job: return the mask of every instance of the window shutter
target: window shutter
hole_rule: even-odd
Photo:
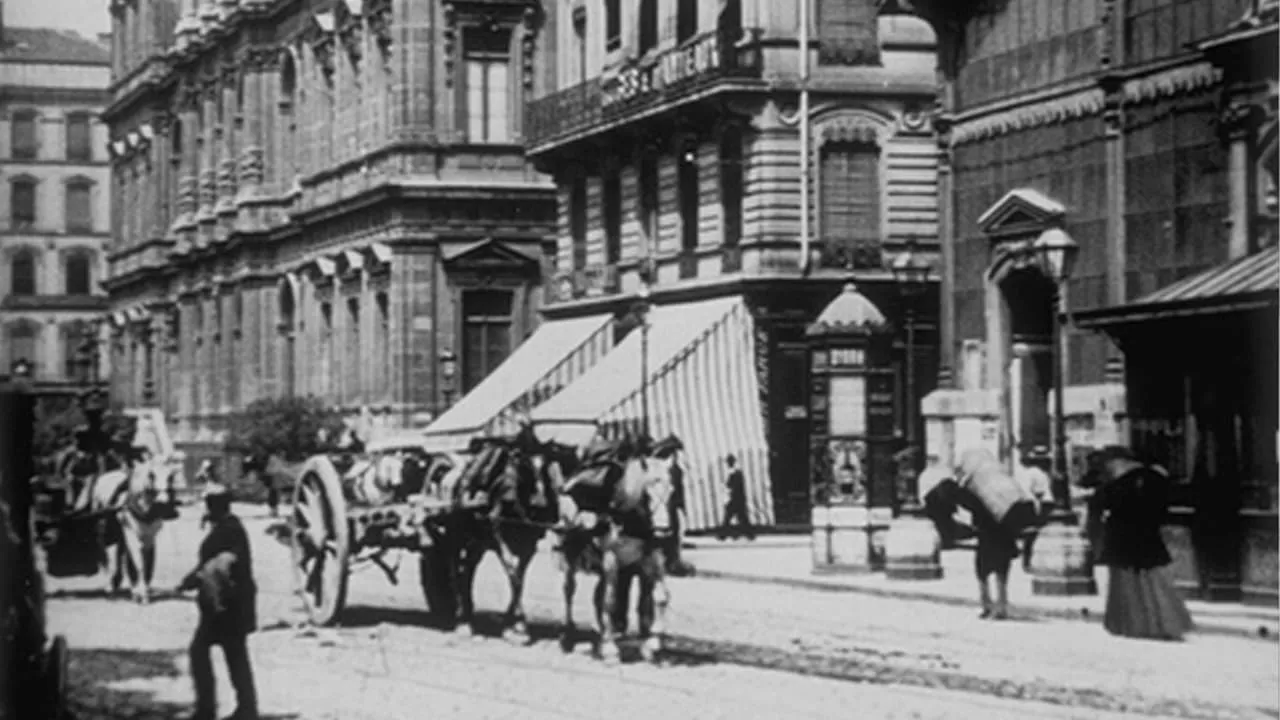
[[[817,24],[820,47],[819,57],[821,64],[838,65],[873,65],[881,63],[877,27],[878,0],[818,0]]]

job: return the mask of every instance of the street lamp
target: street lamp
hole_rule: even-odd
[[[440,370],[443,380],[442,390],[444,397],[446,410],[451,406],[454,393],[454,386],[457,370],[457,356],[450,349],[445,349],[440,352],[438,357]]]
[[[648,333],[649,329],[648,314],[650,307],[650,287],[647,273],[637,293],[638,300],[632,309],[640,323],[641,343],[640,366],[641,420],[641,439],[647,443],[650,435],[648,392]]]
[[[23,357],[13,361],[11,368],[11,375],[16,380],[25,381],[29,379],[32,373],[33,367],[31,362],[27,358]]]
[[[916,404],[914,356],[915,352],[914,341],[915,307],[917,300],[926,290],[932,267],[917,255],[915,237],[907,240],[906,249],[893,260],[889,266],[904,301],[906,337],[905,388],[907,402],[905,410],[906,438],[908,447],[913,447],[916,441],[916,420],[915,416]],[[915,490],[913,486],[910,504],[915,505]]]
[[[1044,231],[1031,246],[1030,250],[1037,260],[1044,275],[1054,284],[1055,292],[1052,331],[1053,346],[1054,410],[1053,424],[1054,440],[1053,472],[1060,481],[1061,491],[1058,496],[1054,515],[1062,518],[1070,514],[1070,485],[1067,468],[1064,402],[1065,358],[1063,322],[1067,312],[1064,288],[1072,273],[1080,246],[1061,228],[1051,228]]]

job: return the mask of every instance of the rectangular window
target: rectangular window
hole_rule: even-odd
[[[658,42],[658,7],[657,0],[640,0],[638,36],[639,54],[643,55],[648,51],[656,46]]]
[[[878,247],[881,235],[881,216],[878,148],[870,143],[826,143],[821,152],[819,193],[821,237],[829,247],[843,247],[850,250],[858,250],[868,247]]]
[[[510,31],[473,28],[464,33],[464,53],[466,100],[465,104],[468,140],[473,143],[501,143],[510,141],[509,115],[510,111],[509,94]]]
[[[686,252],[693,252],[698,247],[699,175],[696,151],[686,151],[679,160],[678,186],[681,224],[681,249]],[[692,152],[694,157],[688,157],[687,152]]]
[[[603,185],[603,210],[605,230],[605,263],[612,266],[620,259],[621,251],[622,197],[619,172],[615,169],[606,174]]]
[[[345,384],[344,396],[348,402],[355,402],[360,396],[362,386],[363,364],[360,357],[361,338],[360,303],[358,299],[352,298],[347,301],[348,316],[347,321],[343,379]]]
[[[320,363],[321,367],[320,380],[320,390],[321,394],[329,393],[334,386],[333,371],[334,367],[333,354],[333,312],[332,303],[325,302],[320,305],[321,324],[320,333]]]
[[[28,180],[14,180],[11,185],[11,224],[14,229],[31,229],[35,224],[37,219],[36,206],[36,185],[34,181]]]
[[[659,200],[659,179],[656,159],[649,153],[645,153],[640,157],[638,172],[641,229],[645,246],[644,254],[647,255],[657,250],[660,211]]]
[[[91,184],[79,182],[73,182],[66,186],[66,201],[65,213],[66,229],[68,233],[87,232],[93,232],[93,222],[91,204]]]
[[[622,28],[620,0],[605,0],[605,24],[606,52],[612,52],[621,48],[622,42]]]
[[[89,116],[84,114],[74,114],[68,116],[66,120],[66,158],[71,161],[88,162],[92,160],[91,128]]]
[[[377,315],[377,331],[374,343],[375,349],[376,366],[374,374],[378,399],[387,399],[390,394],[390,379],[392,371],[390,353],[390,331],[389,298],[388,293],[382,292],[375,296]]]
[[[25,160],[36,159],[38,152],[38,119],[34,111],[15,111],[11,116],[11,158]]]
[[[587,253],[587,197],[586,178],[579,176],[573,180],[570,198],[570,232],[572,247],[572,269],[576,271],[584,269],[586,265]]]
[[[10,330],[8,339],[10,347],[9,358],[9,368],[19,361],[25,361],[31,365],[34,374],[37,358],[37,336],[36,329],[30,325],[22,324],[16,326]]]
[[[879,3],[875,0],[817,0],[816,5],[816,27],[820,45],[819,60],[820,64],[841,65],[873,65],[879,63],[878,17]]]
[[[697,0],[678,0],[677,15],[677,43],[682,43],[695,35],[697,30]]]
[[[742,160],[742,134],[738,128],[730,128],[725,130],[721,138],[720,156],[721,203],[723,226],[723,244],[727,247],[735,247],[741,242],[743,215],[743,198],[744,170]]]
[[[505,360],[511,349],[512,303],[512,293],[506,291],[484,290],[471,290],[463,292],[464,337],[463,376],[463,393],[469,391],[475,387]]]
[[[577,48],[578,76],[578,83],[586,82],[588,75],[587,65],[588,65],[587,23],[585,9],[580,7],[574,13],[574,40]]]

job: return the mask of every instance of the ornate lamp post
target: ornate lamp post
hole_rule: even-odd
[[[906,249],[892,261],[890,268],[904,302],[904,318],[906,333],[905,388],[906,397],[904,419],[907,448],[914,448],[916,443],[917,411],[917,400],[915,388],[915,306],[920,296],[926,291],[932,267],[916,255],[916,238],[909,238]],[[913,472],[903,510],[915,511],[919,509],[915,472],[919,467],[912,467]]]
[[[1063,229],[1054,227],[1044,231],[1028,249],[1035,258],[1045,276],[1054,283],[1055,299],[1053,318],[1054,412],[1052,428],[1054,441],[1053,470],[1056,482],[1055,506],[1048,523],[1040,532],[1031,561],[1033,594],[1062,596],[1096,594],[1097,590],[1088,543],[1071,508],[1069,468],[1067,463],[1064,403],[1065,367],[1066,359],[1064,321],[1067,316],[1065,285],[1071,276],[1079,249],[1078,245]]]
[[[457,355],[448,349],[440,351],[438,358],[441,374],[443,380],[442,389],[446,410],[452,406],[452,400],[454,395],[457,369]]]

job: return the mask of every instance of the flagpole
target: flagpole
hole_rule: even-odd
[[[802,275],[808,273],[810,264],[810,126],[809,118],[810,40],[810,0],[800,0],[800,99],[800,177],[801,183],[800,205],[801,209],[800,232],[800,268]]]

